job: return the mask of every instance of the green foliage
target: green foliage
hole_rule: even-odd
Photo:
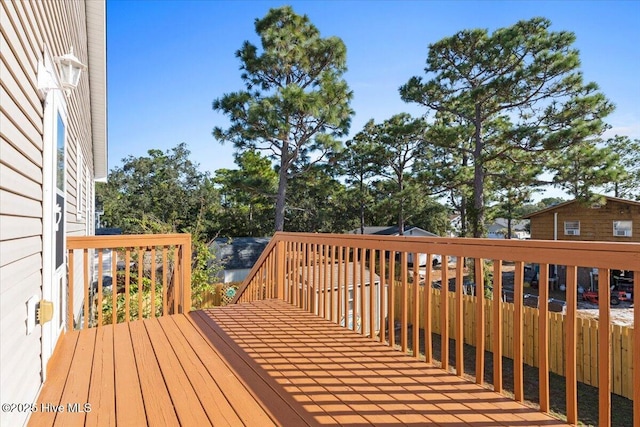
[[[290,5],[270,10],[264,18],[256,20],[255,29],[261,41],[262,51],[248,41],[235,53],[241,62],[242,77],[245,89],[226,94],[213,102],[213,109],[228,116],[230,124],[226,130],[216,126],[213,131],[214,137],[222,142],[231,142],[240,151],[251,149],[265,150],[278,164],[279,175],[275,214],[275,230],[284,230],[285,209],[288,180],[293,170],[310,161],[310,156],[314,153],[314,162],[321,160],[329,152],[341,145],[337,139],[347,133],[353,112],[348,106],[353,95],[342,76],[346,70],[346,47],[338,37],[322,38],[318,30],[306,16],[296,15]]]
[[[594,141],[585,141],[562,150],[552,157],[547,166],[554,174],[553,181],[556,186],[564,190],[575,198],[590,203],[600,196],[595,193],[594,189],[616,181],[625,173],[619,162],[617,155],[608,147],[599,148]]]
[[[614,153],[618,158],[619,166],[622,169],[615,179],[606,186],[606,191],[613,192],[615,197],[626,198],[640,200],[640,139],[631,140],[628,136],[617,136],[606,141],[606,147]]]
[[[270,160],[254,150],[248,150],[239,154],[235,159],[238,169],[221,169],[216,171],[215,181],[223,198],[221,214],[219,218],[220,228],[220,236],[267,236],[273,231],[273,202],[276,196],[278,175],[272,167]]]
[[[190,153],[185,144],[180,144],[164,153],[159,150],[148,150],[148,156],[136,157],[130,156],[123,160],[123,166],[114,168],[109,174],[107,183],[96,187],[97,198],[102,202],[104,212],[103,219],[109,226],[122,228],[125,234],[145,234],[188,233],[192,234],[192,294],[197,301],[209,288],[222,267],[220,262],[208,248],[210,242],[217,234],[217,221],[220,209],[219,198],[213,182],[208,173],[203,173],[198,170],[198,165],[189,159]]]
[[[571,32],[549,32],[551,23],[542,17],[520,22],[510,27],[500,28],[490,34],[485,29],[463,30],[430,46],[425,70],[429,79],[425,81],[420,77],[412,77],[400,90],[401,97],[408,102],[416,102],[464,127],[458,138],[452,138],[444,145],[467,154],[467,167],[473,167],[472,202],[469,212],[474,237],[482,237],[488,201],[487,195],[491,190],[491,170],[499,170],[502,159],[513,157],[513,152],[534,153],[569,147],[601,133],[605,126],[602,119],[614,109],[594,83],[584,83],[578,68],[580,64],[578,51],[571,47],[576,38]],[[528,156],[519,155],[522,161]]]
[[[340,233],[354,228],[356,224],[354,216],[356,212],[344,185],[332,176],[331,169],[320,165],[314,165],[303,174],[298,175],[290,181],[290,191],[287,198],[287,217],[288,227],[291,231],[310,232],[335,232]]]
[[[129,295],[129,307],[130,319],[136,319],[153,317],[151,314],[152,305],[151,284],[151,279],[143,277],[142,305],[139,304],[138,281],[138,275],[132,274],[130,278]],[[112,287],[112,290],[117,289],[116,303],[117,323],[125,322],[126,297],[124,291],[124,272],[119,273],[116,287]],[[104,325],[112,323],[113,304],[112,291],[105,291],[103,295],[103,301],[97,306],[102,309]],[[160,317],[162,314],[163,303],[162,298],[162,283],[156,283],[154,303],[155,301],[154,314],[155,317]]]
[[[398,228],[402,232],[405,224],[407,207],[411,204],[417,202],[416,198],[424,197],[424,191],[419,191],[411,185],[415,177],[414,166],[418,158],[425,153],[423,141],[427,125],[422,118],[412,118],[409,114],[402,113],[394,116],[380,124],[375,124],[372,120],[367,123],[364,128],[355,138],[363,144],[368,144],[369,160],[376,166],[373,170],[379,175],[387,179],[393,185],[383,185],[388,195],[386,199],[388,209],[396,215]]]
[[[123,159],[123,166],[111,169],[107,182],[96,185],[96,197],[103,206],[104,214],[101,220],[110,227],[121,227],[126,234],[158,232],[185,232],[193,226],[195,220],[199,217],[204,235],[211,239],[216,233],[215,215],[220,205],[218,194],[208,173],[199,172],[197,164],[192,162],[189,158],[190,153],[185,143],[164,152],[154,149],[148,151],[148,156],[135,157],[131,156]]]

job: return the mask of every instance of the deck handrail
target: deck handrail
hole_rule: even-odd
[[[102,326],[103,322],[118,323],[118,301],[124,300],[124,312],[122,316],[126,322],[131,321],[131,305],[137,303],[137,318],[142,318],[144,309],[148,308],[149,316],[156,317],[156,311],[162,310],[160,316],[175,313],[185,313],[191,310],[191,234],[170,234],[119,235],[97,236],[71,236],[67,238],[68,270],[67,327],[71,329],[85,327]],[[79,271],[82,275],[83,301],[82,322],[75,322],[76,314],[74,303],[76,275]],[[111,298],[105,299],[105,276],[111,275]],[[132,275],[137,275],[135,282],[138,286],[137,301],[131,297],[130,287],[133,283]],[[103,303],[111,304],[111,319],[103,319]],[[118,270],[123,272],[124,292],[119,291]],[[105,250],[109,250],[110,259],[108,270],[104,272]],[[89,251],[95,251],[96,260],[89,260]],[[77,251],[81,253],[82,267],[76,260]],[[137,267],[132,269],[133,259],[137,259]],[[95,281],[90,276],[90,271],[94,271]],[[123,262],[121,270],[118,265],[119,260]],[[148,295],[144,295],[146,281]],[[91,311],[95,306],[95,316]]]
[[[640,276],[640,244],[633,243],[487,239],[323,234],[278,232],[273,237],[235,296],[233,303],[276,297],[391,346],[395,345],[393,302],[398,297],[401,303],[400,346],[402,351],[408,351],[408,324],[417,325],[417,307],[413,308],[414,319],[407,319],[408,282],[417,283],[420,279],[420,267],[415,264],[409,271],[408,258],[419,259],[424,254],[427,260],[424,275],[424,283],[432,283],[431,259],[433,255],[440,255],[445,266],[455,256],[454,291],[443,285],[440,294],[442,335],[441,340],[447,343],[449,315],[448,294],[454,293],[456,372],[463,375],[463,298],[462,287],[466,265],[463,260],[473,258],[474,283],[486,283],[485,269],[489,267],[494,274],[491,280],[493,300],[492,319],[493,336],[500,340],[503,324],[499,301],[502,294],[502,270],[504,261],[514,262],[514,400],[524,400],[523,377],[523,295],[525,262],[540,265],[540,301],[549,301],[550,266],[566,266],[566,324],[565,347],[567,421],[577,424],[576,345],[576,325],[579,267],[599,268],[599,318],[603,325],[610,325],[610,270],[633,271],[636,282]],[[611,362],[609,327],[600,327],[598,333],[599,425],[608,426],[611,421]],[[540,304],[538,330],[539,352],[540,411],[549,413],[549,403],[548,304]],[[633,374],[634,425],[640,425],[640,351],[635,351],[632,356]],[[493,353],[494,369],[493,387],[497,391],[502,391],[502,342],[497,342]],[[476,382],[482,383],[484,375],[484,339],[477,339],[476,358]],[[426,361],[431,362],[431,317],[425,314],[423,323]],[[640,344],[640,309],[636,304],[634,311],[633,343]],[[475,323],[477,337],[484,337],[484,310],[477,309]],[[431,292],[423,292],[425,301],[417,301],[418,286],[412,286],[413,303],[430,307]],[[402,285],[400,295],[395,295],[394,286],[387,287],[389,281],[396,276],[396,264]],[[448,368],[448,346],[442,346],[441,367]],[[475,303],[482,308],[485,300],[484,292],[476,292]],[[449,283],[449,268],[442,268],[442,284]],[[367,284],[378,272],[380,277],[377,289]],[[379,319],[374,319],[376,297],[382,302],[378,308]],[[418,327],[412,327],[413,343],[418,342]],[[414,344],[413,355],[419,357],[418,349]],[[386,259],[400,260],[399,264]]]

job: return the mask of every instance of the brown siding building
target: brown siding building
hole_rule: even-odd
[[[531,238],[542,240],[598,241],[619,242],[640,242],[640,202],[610,197],[604,197],[605,203],[593,205],[584,204],[574,200],[559,204],[543,210],[524,216],[531,221]]]

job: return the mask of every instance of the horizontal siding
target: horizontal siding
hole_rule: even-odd
[[[0,312],[2,316],[1,326],[2,344],[0,348],[0,394],[3,398],[3,402],[29,403],[35,399],[41,380],[40,344],[41,334],[41,326],[36,326],[31,335],[26,335],[26,301],[33,295],[40,295],[42,278],[39,269],[18,282],[13,282],[14,286],[0,288]],[[2,414],[2,425],[13,426],[20,426],[24,421],[26,413],[15,412]],[[0,277],[4,277],[7,267],[0,267]]]
[[[29,238],[9,240],[0,242],[0,267],[5,266],[29,256],[36,254],[41,254],[42,250],[42,237],[40,236],[29,237]],[[40,267],[32,266],[33,269],[40,269]]]
[[[38,275],[40,275],[40,270],[42,267],[42,257],[41,253],[34,253],[34,254],[27,256],[0,268],[0,282],[4,283],[2,288],[2,292],[8,291],[12,287],[17,286],[25,279],[34,273],[34,267],[37,267]]]
[[[2,241],[36,236],[41,236],[43,232],[42,225],[42,220],[38,218],[28,218],[16,216],[0,215],[0,221],[3,225],[3,232],[1,237]]]
[[[14,169],[18,171],[23,175],[33,180],[38,184],[42,184],[42,173],[41,166],[34,163],[20,152],[4,138],[0,138],[0,158],[2,159],[2,163],[9,165]]]
[[[0,240],[0,310],[3,344],[0,353],[2,360],[2,397],[11,396],[11,401],[26,403],[33,401],[41,383],[41,329],[38,325],[32,335],[25,335],[26,301],[32,295],[42,296],[43,270],[42,226],[43,168],[44,95],[37,90],[38,63],[43,59],[43,50],[47,50],[53,58],[68,53],[72,45],[75,55],[88,66],[85,1],[41,2],[0,2],[0,129],[0,222],[2,229]],[[85,222],[94,220],[84,213],[81,222],[76,217],[76,152],[78,145],[83,153],[85,166],[92,172],[93,162],[93,151],[88,73],[84,72],[77,89],[68,97],[64,97],[66,116],[66,184],[65,229],[68,235],[84,235],[87,227]],[[2,414],[2,425],[22,425],[27,417],[24,413]],[[81,197],[85,200],[91,185],[85,181]],[[82,169],[82,180],[87,178]]]
[[[557,240],[574,241],[598,241],[621,242],[640,242],[640,206],[613,201],[609,201],[606,205],[599,208],[593,208],[575,203],[562,206],[557,209],[531,217],[531,232],[533,239],[539,239],[550,240],[554,239],[554,213],[557,213]],[[633,228],[632,237],[619,237],[613,235],[613,221],[633,220]],[[564,235],[564,221],[580,221],[580,236]]]
[[[11,166],[0,161],[2,172],[1,188],[12,193],[19,194],[34,200],[42,200],[42,188],[40,184],[34,181],[29,177],[27,177],[16,170]]]
[[[15,123],[9,115],[12,108],[14,114],[19,111],[13,103],[7,102],[0,104],[0,122],[2,125],[0,128],[0,135],[8,141],[19,151],[28,158],[35,164],[42,165],[42,136],[36,128],[30,124],[24,127],[25,121],[22,122],[22,125]]]
[[[0,215],[12,215],[42,219],[42,202],[0,189]]]

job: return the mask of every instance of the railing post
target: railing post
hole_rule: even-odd
[[[182,278],[181,282],[182,286],[182,290],[181,294],[182,298],[182,313],[188,313],[191,309],[191,264],[192,260],[191,240],[191,236],[190,234],[185,237],[185,241],[182,246],[182,255],[181,259],[182,269],[181,267]]]
[[[285,241],[278,241],[276,247],[276,291],[275,298],[284,300],[284,292],[285,270],[286,266],[285,259]]]

